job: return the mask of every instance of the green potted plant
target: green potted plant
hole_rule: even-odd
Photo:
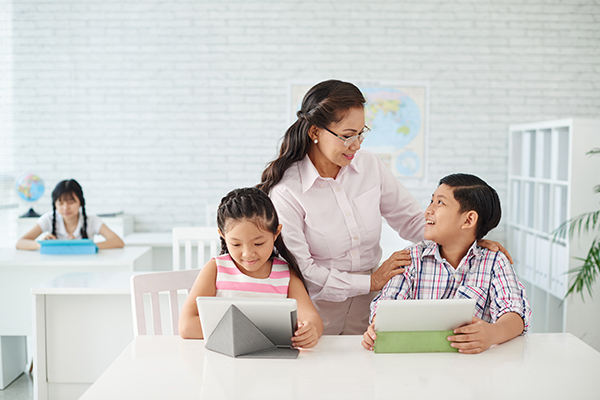
[[[600,270],[600,210],[597,210],[579,215],[561,224],[554,232],[554,239],[566,236],[567,230],[571,239],[575,234],[579,237],[582,233],[595,232],[598,234],[594,239],[589,250],[586,258],[576,257],[576,259],[584,263],[580,266],[567,272],[571,274],[576,274],[575,278],[573,282],[566,293],[565,298],[572,293],[580,293],[584,300],[584,288],[586,288],[591,298],[593,297],[592,286]],[[596,155],[600,154],[600,148],[595,148],[585,154],[587,155]],[[594,193],[600,194],[600,184],[594,187]]]

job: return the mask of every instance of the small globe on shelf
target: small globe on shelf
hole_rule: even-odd
[[[32,173],[24,173],[16,180],[15,189],[20,198],[28,202],[35,202],[42,196],[45,190],[44,181],[38,176]],[[40,215],[34,211],[32,207],[24,214],[20,218],[40,217]]]

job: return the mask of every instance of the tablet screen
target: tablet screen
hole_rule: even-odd
[[[401,331],[434,331],[451,330],[470,323],[472,319],[476,301],[472,299],[427,299],[425,300],[382,300],[378,302],[375,323],[375,330],[392,332]]]
[[[197,297],[196,300],[204,338],[208,339],[230,306],[234,305],[268,337],[275,345],[288,347],[292,345],[291,339],[296,329],[297,317],[297,304],[295,299],[284,298],[280,299],[266,298],[236,298],[214,297]]]

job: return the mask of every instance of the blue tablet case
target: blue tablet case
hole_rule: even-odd
[[[76,239],[74,240],[43,240],[38,242],[41,244],[40,253],[43,254],[93,254],[97,253],[98,249],[97,245],[90,239]]]

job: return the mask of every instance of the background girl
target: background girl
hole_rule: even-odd
[[[221,241],[221,256],[211,259],[201,270],[183,306],[179,322],[179,330],[181,337],[188,339],[203,339],[196,303],[197,296],[238,297],[272,297],[295,298],[298,306],[298,328],[292,339],[295,346],[307,348],[315,346],[323,331],[322,321],[307,293],[301,273],[294,257],[286,247],[280,234],[281,229],[275,209],[269,197],[259,189],[253,188],[235,189],[222,199],[217,212],[217,223]]]
[[[16,243],[17,249],[28,250],[36,250],[40,248],[40,244],[35,239],[44,232],[50,232],[44,239],[81,239],[86,238],[93,239],[94,235],[99,234],[104,237],[106,241],[96,243],[99,249],[124,247],[122,239],[106,226],[98,216],[86,214],[85,203],[81,186],[74,180],[63,180],[57,184],[52,193],[52,199],[53,211],[46,213],[39,218],[35,226]]]

